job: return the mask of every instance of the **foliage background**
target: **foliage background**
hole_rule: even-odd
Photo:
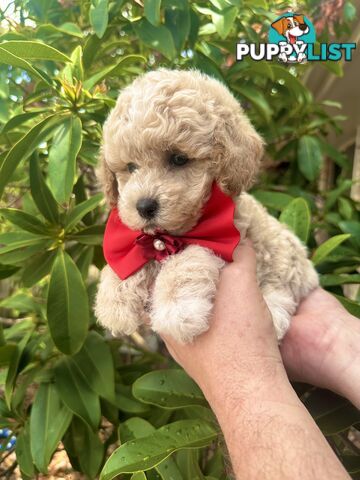
[[[179,480],[230,479],[218,430],[211,412],[197,386],[168,358],[161,345],[156,349],[145,333],[123,340],[108,338],[95,323],[92,306],[98,273],[104,264],[101,246],[106,210],[94,173],[101,136],[101,126],[117,96],[118,90],[144,71],[161,66],[199,69],[226,83],[242,103],[268,145],[263,172],[254,194],[275,216],[290,226],[308,245],[324,286],[339,298],[352,313],[359,316],[359,299],[345,299],[343,285],[359,283],[360,222],[356,206],[350,196],[352,160],[327,142],[327,133],[341,129],[341,106],[330,100],[318,104],[302,80],[311,65],[284,66],[276,62],[234,62],[235,44],[240,38],[252,42],[265,41],[271,21],[293,4],[271,0],[213,0],[209,1],[153,0],[131,2],[100,0],[20,0],[2,2],[0,41],[0,179],[1,204],[0,251],[1,304],[0,357],[2,393],[0,401],[0,427],[10,428],[16,436],[16,460],[2,475],[9,478],[18,464],[23,479],[35,478],[39,472],[46,474],[52,455],[62,441],[74,470],[94,479],[102,469],[102,479],[118,478]],[[330,393],[299,384],[296,390],[354,479],[360,477],[360,450],[350,439],[360,430],[360,414],[344,400]],[[307,0],[297,6],[318,24],[319,41],[347,37],[356,12],[352,2]],[[318,179],[326,157],[336,164],[336,185],[329,191],[319,191]],[[322,66],[341,76],[341,64],[326,63]],[[326,25],[319,22],[330,3],[334,5]],[[104,464],[119,443],[120,447]]]

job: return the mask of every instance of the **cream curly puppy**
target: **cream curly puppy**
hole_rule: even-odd
[[[296,236],[274,218],[251,196],[245,192],[255,180],[263,150],[263,141],[254,129],[237,101],[223,84],[199,72],[160,69],[143,75],[122,91],[104,126],[104,139],[99,174],[109,206],[117,206],[123,223],[132,229],[152,233],[156,228],[177,236],[192,229],[199,219],[203,206],[209,197],[212,185],[215,180],[223,192],[232,196],[236,203],[235,226],[240,230],[242,242],[247,236],[251,239],[256,252],[258,283],[271,313],[279,341],[283,337],[300,300],[318,285],[318,277],[307,255],[306,248]],[[178,341],[187,342],[208,329],[220,272],[225,262],[210,250],[198,245],[192,245],[160,262],[152,260],[137,272],[122,281],[108,265],[102,270],[95,308],[100,323],[115,334],[132,334],[143,321],[145,312],[149,311],[153,330],[171,335]],[[145,212],[140,208],[145,198]]]

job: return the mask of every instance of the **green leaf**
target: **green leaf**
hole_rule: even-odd
[[[42,278],[50,273],[52,267],[56,257],[56,249],[51,251],[42,252],[37,255],[27,264],[22,273],[22,281],[25,287],[30,287],[41,280]]]
[[[147,477],[146,476],[144,473],[145,472],[137,472],[132,475],[130,480],[146,480]]]
[[[37,207],[42,214],[50,223],[54,224],[58,224],[59,220],[59,216],[58,205],[44,179],[35,156],[30,159],[30,186],[32,197]]]
[[[16,354],[17,350],[17,345],[12,343],[7,344],[0,347],[0,368],[7,366],[8,366],[11,361],[12,357]]]
[[[268,123],[272,120],[273,113],[272,109],[265,96],[255,87],[248,85],[233,85],[233,89],[238,93],[250,101],[253,105],[266,120]]]
[[[23,113],[11,117],[8,122],[4,125],[1,131],[2,134],[10,131],[21,125],[31,119],[40,116],[44,111],[45,110],[41,110],[39,111],[35,111]]]
[[[94,432],[81,420],[75,416],[74,417],[68,432],[71,436],[71,454],[77,457],[82,471],[91,479],[94,479],[98,473],[104,456],[104,446],[99,438],[98,431]],[[68,443],[65,438],[64,444],[68,452]]]
[[[51,86],[51,82],[49,82],[47,75],[39,70],[34,68],[31,64],[22,58],[12,53],[5,48],[3,48],[3,44],[0,44],[0,63],[2,63],[23,69],[27,71],[35,77],[43,81],[47,84]]]
[[[14,208],[0,208],[0,214],[9,221],[15,225],[26,231],[37,234],[46,234],[47,230],[46,226],[36,217],[25,212]]]
[[[185,420],[181,420],[171,424],[165,425],[149,436],[128,442],[122,445],[110,456],[103,469],[100,476],[100,480],[110,480],[122,473],[132,473],[153,468],[175,451],[184,448],[197,448],[207,446],[218,437],[218,431],[211,425],[203,421]],[[140,451],[142,458],[138,459]]]
[[[287,194],[280,192],[266,191],[258,190],[251,193],[260,203],[262,203],[265,207],[280,211],[287,207],[293,199],[293,197]]]
[[[60,35],[64,33],[64,34],[73,36],[83,38],[83,33],[79,26],[74,23],[70,22],[66,22],[58,26],[51,24],[42,24],[38,27],[37,32],[39,34],[45,33],[46,34],[56,34]]]
[[[197,5],[196,10],[205,15],[210,15],[213,23],[218,33],[223,40],[228,36],[233,25],[238,12],[238,9],[234,6],[228,6],[224,9],[215,11],[208,8],[198,7]]]
[[[323,274],[320,278],[320,282],[321,286],[325,287],[330,286],[334,286],[348,284],[355,284],[360,283],[360,274]]]
[[[99,425],[101,412],[100,411],[100,404],[98,395],[91,390],[75,363],[69,359],[65,358],[55,366],[55,384],[61,398],[64,403],[73,413],[79,417],[95,431],[96,431]]]
[[[33,297],[19,291],[17,291],[12,295],[0,301],[0,307],[19,310],[21,312],[35,312],[39,310],[39,304],[36,303]]]
[[[161,0],[144,0],[144,12],[145,16],[150,23],[155,26],[158,26],[160,23],[160,14]]]
[[[41,384],[37,393],[31,410],[30,421],[31,452],[34,463],[40,472],[47,473],[47,467],[54,452],[59,442],[70,424],[72,416],[71,411],[62,403],[54,385],[49,383]]]
[[[234,6],[230,6],[218,13],[213,12],[212,16],[212,20],[215,26],[217,31],[222,39],[225,39],[229,34],[233,25],[238,12],[238,9]]]
[[[90,23],[94,30],[96,34],[99,38],[102,38],[106,30],[108,23],[108,0],[93,0],[93,4],[90,7],[89,15]]]
[[[344,18],[347,22],[351,22],[355,19],[357,15],[357,11],[355,5],[350,1],[346,1],[344,5],[344,11],[343,9]]]
[[[348,311],[351,314],[357,317],[358,318],[360,318],[360,303],[347,298],[340,295],[333,294],[341,303]]]
[[[48,171],[50,187],[56,200],[60,203],[67,202],[72,191],[76,173],[76,159],[81,147],[82,139],[82,127],[81,120],[77,117],[70,116],[66,118],[60,127],[56,131],[48,156],[49,166]]]
[[[16,437],[16,447],[15,451],[16,455],[16,459],[19,465],[20,470],[22,474],[27,476],[31,478],[35,477],[35,470],[31,454],[30,441],[31,443],[30,434],[30,429],[28,421]]]
[[[39,236],[33,236],[33,238],[28,240],[10,243],[9,245],[0,248],[0,261],[4,264],[16,264],[25,260],[42,250],[45,250],[51,246],[52,240],[42,236],[38,235]]]
[[[59,121],[54,115],[50,115],[41,121],[33,127],[10,149],[0,167],[0,197],[1,197],[5,187],[21,160],[22,161],[29,157],[42,140],[40,133],[54,121]]]
[[[298,148],[298,163],[299,169],[306,179],[310,181],[314,181],[318,176],[320,172],[323,160],[323,156],[321,146],[318,140],[314,137],[308,136],[310,135],[306,135],[300,138]]]
[[[311,217],[309,208],[307,202],[302,198],[297,198],[290,202],[287,206],[282,212],[279,219],[281,223],[288,225],[291,230],[306,244],[308,239],[310,229]]]
[[[65,231],[68,231],[75,227],[85,215],[97,207],[102,201],[104,199],[103,194],[99,193],[75,206],[67,215],[65,222]]]
[[[119,437],[121,444],[123,444],[131,440],[146,437],[152,434],[156,430],[151,423],[144,419],[139,417],[132,417],[127,420],[119,425]]]
[[[71,355],[79,351],[85,340],[88,328],[89,320],[88,296],[80,273],[72,259],[66,252],[59,250],[52,269],[49,285],[47,301],[47,315],[50,333],[55,344],[60,351],[66,354]]]
[[[8,407],[11,408],[11,398],[16,378],[17,378],[19,365],[24,350],[31,336],[34,329],[35,325],[31,325],[30,329],[26,331],[21,339],[17,344],[17,348],[16,349],[11,357],[9,366],[6,378],[5,387],[5,399]]]
[[[154,26],[149,22],[145,19],[133,23],[133,27],[135,31],[135,33],[145,45],[158,51],[164,55],[167,59],[171,60],[176,57],[176,50],[172,36],[170,32],[166,27],[161,25],[157,27]]]
[[[116,76],[120,75],[125,67],[132,65],[136,62],[142,62],[142,63],[146,62],[146,58],[141,55],[126,55],[119,60],[115,65],[111,65],[99,71],[84,82],[84,89],[90,90],[93,86],[97,84],[109,76]]]
[[[69,62],[70,58],[53,47],[40,42],[30,41],[8,41],[0,44],[0,47],[17,56],[23,59],[31,60],[35,59],[44,60],[50,60],[64,62]]]
[[[99,395],[113,403],[115,396],[115,391],[114,368],[112,357],[109,347],[102,336],[92,330],[88,335],[82,349],[76,355],[72,357],[72,361],[83,375],[83,377],[90,388]]]
[[[180,408],[192,405],[208,405],[200,389],[192,379],[182,370],[160,370],[145,374],[137,380],[133,385],[133,394],[135,398],[145,403],[156,405],[163,408]]]
[[[325,260],[330,253],[337,247],[346,240],[352,236],[349,234],[340,234],[342,235],[337,235],[329,239],[323,243],[317,248],[313,254],[312,259],[313,265],[317,265]]]
[[[76,233],[67,236],[69,239],[74,240],[80,243],[87,245],[101,245],[103,241],[103,237],[105,228],[104,225],[93,225],[83,229]]]
[[[178,53],[180,53],[184,49],[185,43],[188,38],[190,31],[191,24],[190,15],[190,10],[186,4],[186,9],[170,7],[165,9],[165,24],[166,28],[168,28],[172,35],[175,46]]]
[[[122,444],[130,440],[146,437],[150,435],[156,431],[155,427],[145,420],[138,417],[133,417],[119,425],[119,437]],[[173,480],[184,480],[175,461],[171,458],[167,458],[155,467],[155,468],[162,478],[166,480],[170,478]]]

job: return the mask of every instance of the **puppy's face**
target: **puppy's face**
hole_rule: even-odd
[[[257,168],[258,155],[261,149],[261,141],[243,114],[238,104],[225,87],[215,81],[196,72],[172,71],[160,70],[141,77],[122,92],[104,127],[102,178],[110,203],[116,203],[122,220],[130,229],[153,233],[156,229],[179,235],[191,229],[201,216],[203,206],[210,194],[212,184],[215,179],[227,193],[236,194],[250,181]],[[238,151],[239,147],[233,144],[234,137],[239,139],[239,132],[233,131],[235,122],[243,138],[243,153]]]

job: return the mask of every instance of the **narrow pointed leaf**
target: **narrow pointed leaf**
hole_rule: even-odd
[[[98,427],[100,420],[100,404],[98,395],[92,391],[74,363],[66,358],[59,362],[55,369],[55,381],[56,387],[62,400],[72,412],[79,417],[95,431]]]
[[[75,353],[80,350],[85,340],[88,328],[89,318],[88,296],[80,273],[73,260],[66,252],[59,250],[52,269],[51,274],[48,292],[47,305],[47,315],[50,332],[53,340],[58,349],[64,353],[70,355]]]
[[[342,235],[337,235],[329,239],[320,245],[315,251],[312,257],[312,261],[314,265],[317,265],[326,259],[329,254],[337,247],[346,240],[352,236],[349,234],[340,234]]]
[[[48,77],[45,73],[39,70],[34,68],[29,62],[18,56],[3,48],[3,44],[0,44],[0,63],[4,63],[10,65],[14,67],[18,67],[25,70],[35,77],[43,81],[51,86],[51,82],[49,82]]]
[[[47,473],[47,468],[51,458],[58,444],[68,427],[71,421],[72,415],[71,411],[63,404],[54,385],[49,383],[40,384],[40,386],[31,409],[30,422],[31,452],[34,463],[40,472]]]
[[[114,368],[112,356],[108,345],[102,336],[93,331],[90,331],[82,348],[72,359],[72,364],[73,362],[82,374],[85,381],[94,392],[110,401],[114,401],[115,397],[115,391]]]
[[[41,132],[54,120],[54,115],[50,115],[31,128],[9,151],[1,165],[0,170],[0,197],[1,197],[4,189],[18,165],[22,161],[29,157],[42,140]]]
[[[36,217],[24,211],[13,208],[4,208],[0,210],[0,214],[9,221],[15,225],[26,231],[37,234],[46,234],[47,230],[46,226]]]
[[[48,171],[50,187],[56,200],[60,203],[67,202],[72,191],[76,173],[76,159],[82,143],[82,127],[81,120],[77,117],[71,116],[64,120],[63,124],[58,128],[55,134],[52,145],[49,152],[49,166]]]
[[[39,167],[37,159],[33,156],[30,161],[30,185],[32,197],[37,207],[42,214],[49,222],[54,224],[58,224],[59,220],[59,210],[58,205],[50,190],[45,181]]]
[[[32,41],[19,41],[15,40],[13,41],[8,41],[1,43],[1,47],[11,53],[23,59],[29,59],[50,60],[64,62],[69,62],[70,58],[53,47],[40,42]]]
[[[94,209],[100,204],[103,199],[103,194],[98,194],[80,203],[73,208],[67,216],[65,222],[65,230],[68,231],[72,229],[85,215]]]

